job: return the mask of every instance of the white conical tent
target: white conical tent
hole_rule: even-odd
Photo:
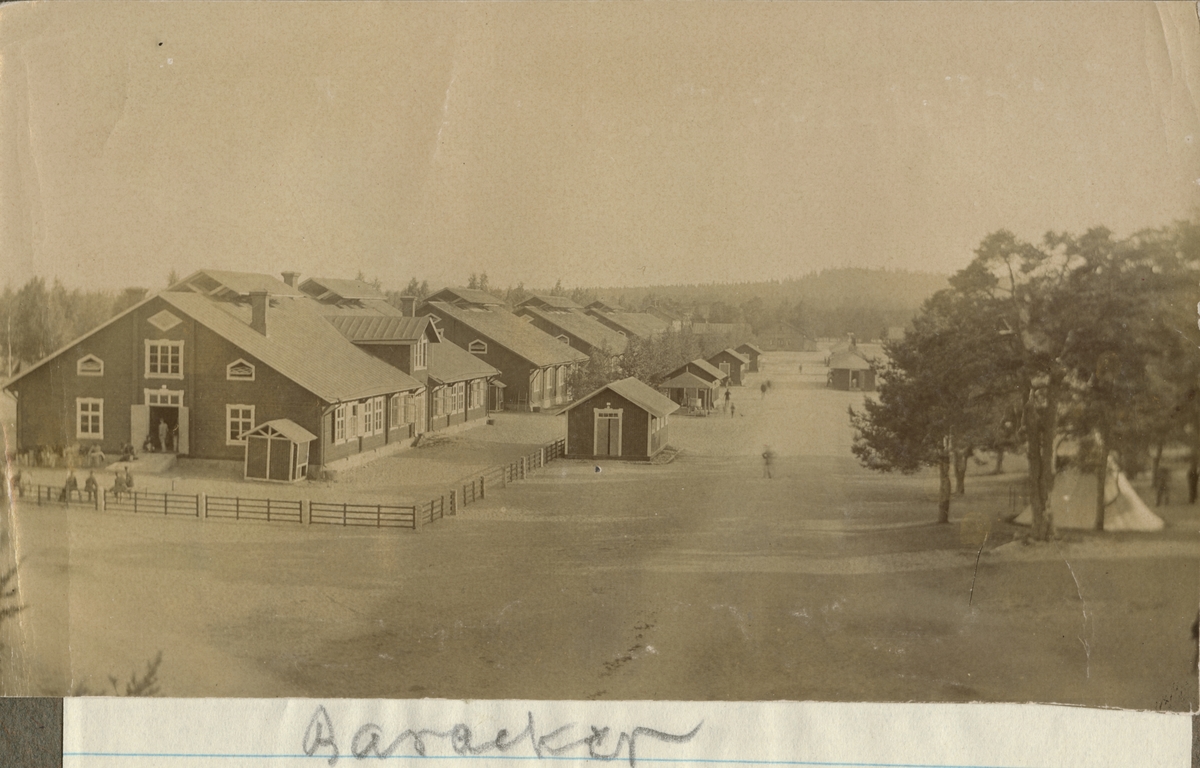
[[[1094,529],[1096,516],[1096,476],[1091,473],[1083,473],[1073,468],[1066,468],[1056,474],[1049,501],[1055,527],[1066,529]],[[1164,528],[1164,522],[1142,500],[1110,457],[1105,487],[1105,507],[1104,531],[1156,531]],[[1032,522],[1032,509],[1028,505],[1013,522],[1029,526]]]

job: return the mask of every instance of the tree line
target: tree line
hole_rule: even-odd
[[[889,361],[878,368],[878,397],[849,412],[855,432],[854,453],[866,466],[882,471],[914,472],[925,466],[939,469],[939,521],[948,521],[952,493],[951,472],[956,472],[960,494],[968,456],[977,451],[1021,450],[1028,460],[1028,488],[1035,540],[1047,540],[1054,529],[1049,498],[1063,443],[1075,448],[1071,461],[1095,477],[1096,529],[1104,528],[1105,490],[1110,456],[1133,475],[1151,462],[1156,472],[1165,447],[1179,445],[1189,449],[1193,468],[1200,454],[1200,334],[1195,300],[1200,280],[1200,223],[1180,222],[1119,239],[1103,226],[1080,235],[1050,232],[1039,242],[1027,242],[1004,230],[985,236],[971,262],[923,304],[905,338],[884,343]]]

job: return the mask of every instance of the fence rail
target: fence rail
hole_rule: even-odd
[[[118,494],[109,490],[104,490],[104,505],[106,510],[150,514],[200,517],[200,502],[198,496],[193,495],[139,491],[128,491]]]
[[[416,529],[416,506],[410,506],[359,504],[320,502],[310,502],[310,522],[314,524],[386,528],[403,528]]]
[[[254,521],[303,523],[302,501],[272,499],[208,496],[205,500],[205,517],[219,519],[249,520]]]
[[[306,501],[292,500],[196,495],[139,491],[127,491],[118,495],[110,489],[102,489],[90,497],[81,489],[68,492],[61,486],[25,485],[19,489],[22,498],[32,493],[37,506],[51,504],[89,506],[99,509],[143,514],[282,523],[416,529],[420,525],[427,525],[457,513],[460,508],[484,499],[489,490],[523,479],[532,471],[565,455],[565,439],[558,439],[509,463],[492,467],[457,481],[452,485],[449,496],[442,495],[421,503],[405,505],[348,503],[316,501],[307,502],[307,521],[305,513]]]

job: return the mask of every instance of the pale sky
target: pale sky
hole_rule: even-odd
[[[1032,239],[1049,229],[1079,231],[1101,223],[1121,234],[1188,216],[1199,207],[1200,40],[1193,3],[970,4],[930,3],[103,3],[8,4],[0,8],[0,260],[11,284],[40,273],[80,287],[161,286],[172,268],[183,274],[204,267],[351,277],[360,270],[397,288],[414,275],[437,287],[485,270],[494,284],[626,285],[787,278],[830,266],[865,266],[950,272],[964,265],[983,235],[1002,226]]]

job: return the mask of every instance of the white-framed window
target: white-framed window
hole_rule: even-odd
[[[255,366],[243,359],[238,359],[226,366],[226,379],[232,381],[255,381]]]
[[[402,406],[403,404],[403,415],[404,423],[417,423],[417,410],[418,396],[411,396],[407,394],[403,396]]]
[[[427,368],[428,360],[428,348],[429,344],[428,339],[422,336],[418,341],[414,349],[414,354],[413,369],[423,369]]]
[[[227,423],[226,434],[226,445],[241,445],[245,443],[245,433],[253,429],[254,425],[254,416],[255,406],[243,404],[226,404],[226,419]]]
[[[384,432],[384,424],[385,398],[381,396],[374,399],[374,420],[373,433],[380,434]]]
[[[445,414],[445,387],[437,387],[434,391],[433,396],[434,416],[439,417]]]
[[[165,389],[144,389],[145,404],[151,406],[181,406],[184,392],[181,390],[169,390]]]
[[[543,379],[543,371],[540,369],[534,372],[532,376],[531,390],[533,393],[536,399],[540,399],[540,395],[542,391]]]
[[[465,411],[466,407],[466,382],[458,382],[455,386],[454,390],[455,404],[455,413],[461,413]]]
[[[398,427],[401,423],[401,416],[403,409],[401,404],[402,400],[402,395],[396,394],[391,396],[389,404],[389,427],[393,429]]]
[[[161,378],[182,379],[183,341],[155,340],[146,339],[145,344],[145,378]]]
[[[88,354],[81,358],[77,362],[77,376],[102,377],[104,373],[104,362],[94,354]]]
[[[343,404],[336,407],[334,411],[333,437],[335,443],[340,443],[346,441],[346,405]]]
[[[468,351],[474,354],[486,354],[488,348],[486,342],[477,339],[469,343]]]
[[[103,399],[95,398],[76,398],[77,420],[77,438],[96,439],[103,439]]]

